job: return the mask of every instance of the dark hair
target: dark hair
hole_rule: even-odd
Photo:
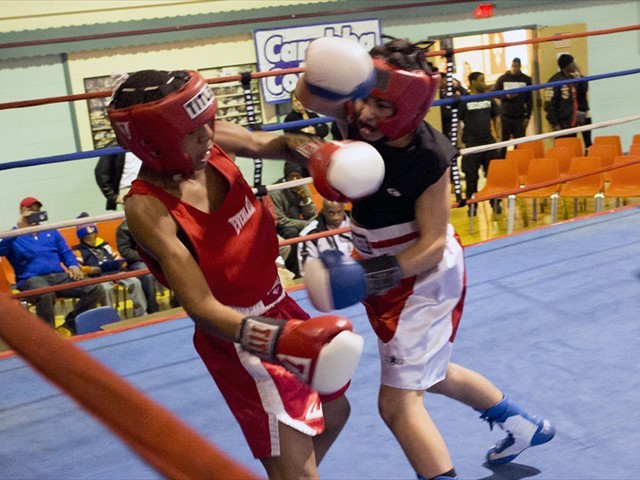
[[[468,77],[469,84],[475,80],[477,80],[480,76],[484,75],[483,73],[478,71],[473,71],[475,72],[470,73]]]
[[[558,58],[557,62],[560,69],[564,69],[574,61],[574,57],[569,54],[563,54],[558,57]]]
[[[382,45],[373,47],[370,51],[370,55],[373,57],[383,58],[389,64],[401,69],[410,70],[422,70],[430,73],[431,71],[429,64],[426,59],[424,54],[434,43],[424,41],[412,43],[405,39],[400,39],[383,35],[383,38],[388,38],[392,39]]]
[[[289,176],[292,173],[297,172],[301,174],[302,176],[303,170],[302,166],[299,165],[293,162],[287,161],[286,161],[284,165],[284,174],[285,178]]]
[[[110,104],[111,107],[116,109],[125,108],[133,105],[154,102],[178,90],[188,82],[190,77],[187,71],[177,71],[143,70],[132,74],[117,89]]]

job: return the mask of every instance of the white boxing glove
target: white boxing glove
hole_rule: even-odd
[[[342,389],[350,380],[359,361],[363,348],[364,342],[361,336],[354,332],[351,322],[346,318],[334,315],[326,315],[302,321],[298,320],[286,320],[264,317],[246,317],[243,321],[236,340],[244,349],[267,361],[280,364],[295,375],[302,381],[321,394],[332,394]]]
[[[337,141],[327,142],[316,137],[310,137],[301,141],[297,137],[291,144],[292,149],[306,160],[308,169],[314,181],[314,185],[322,197],[332,201],[347,202],[360,199],[375,193],[381,187],[385,174],[385,168],[384,161],[378,151],[370,144],[359,141]]]
[[[375,84],[376,74],[371,56],[358,42],[337,37],[321,37],[311,42],[306,50],[304,79],[309,91],[318,97],[330,100],[365,98],[369,95]]]

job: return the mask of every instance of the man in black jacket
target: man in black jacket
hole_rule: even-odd
[[[546,117],[553,130],[556,131],[578,126],[578,91],[576,82],[569,84],[563,84],[545,89],[545,103],[544,108],[546,112]],[[566,54],[561,54],[557,60],[559,71],[548,80],[549,83],[564,80],[571,79],[576,77],[576,67],[573,56]],[[576,136],[576,134],[571,134],[570,136]]]
[[[500,116],[501,120],[501,140],[505,141],[511,138],[519,138],[523,137],[531,116],[533,103],[532,98],[532,93],[528,91],[529,92],[507,93],[499,98],[501,110]],[[494,86],[494,91],[509,90],[532,85],[532,78],[521,71],[521,59],[516,57],[512,60],[511,69],[506,72],[498,78]]]
[[[119,187],[124,167],[125,159],[125,152],[117,154],[100,156],[94,171],[96,182],[107,200],[106,205],[106,210],[116,210],[118,202]]]
[[[133,181],[137,176],[141,163],[137,157],[128,151],[116,154],[100,156],[94,171],[96,182],[107,200],[106,207],[107,210],[116,210],[118,204],[122,204],[122,200],[128,191]]]

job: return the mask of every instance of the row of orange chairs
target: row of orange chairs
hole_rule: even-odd
[[[517,158],[520,164],[519,170],[521,175],[526,171],[528,158],[557,157],[560,161],[561,173],[566,175],[571,158],[584,156],[585,152],[582,141],[580,137],[555,138],[553,146],[545,151],[543,139],[518,145],[515,150],[506,153]],[[586,155],[600,157],[603,166],[612,165],[615,157],[624,155],[619,135],[595,136],[592,144],[587,150]],[[640,155],[640,133],[633,136],[631,147],[628,155]]]
[[[533,216],[535,221],[537,209],[536,199],[542,198],[551,200],[551,214],[553,222],[557,221],[557,197],[572,197],[574,201],[574,216],[578,215],[578,198],[596,198],[596,211],[601,210],[604,196],[615,198],[618,206],[621,198],[636,197],[640,196],[640,163],[610,170],[607,174],[599,173],[563,182],[567,176],[590,172],[602,167],[634,160],[640,160],[640,156],[630,156],[618,155],[605,162],[599,157],[592,155],[570,157],[566,171],[564,161],[548,152],[546,157],[538,158],[531,158],[520,155],[507,155],[504,160],[492,160],[485,185],[478,193],[478,197],[498,195],[503,192],[513,191],[522,188],[547,183],[556,183],[542,188],[507,196],[509,200],[508,209],[508,233],[512,233],[515,201],[516,197],[534,199]],[[469,230],[472,234],[473,211]],[[522,163],[525,163],[527,168],[523,175]],[[526,158],[527,162],[520,162],[519,158]],[[605,191],[605,184],[608,180],[608,186]]]
[[[574,150],[574,156],[583,156],[585,151],[581,138],[577,137],[563,137],[554,139],[554,147],[566,147]],[[593,145],[613,145],[616,150],[616,156],[623,155],[622,143],[619,135],[602,135],[594,137],[593,141]],[[521,149],[534,150],[534,158],[541,158],[545,156],[545,151],[544,140],[536,140],[517,145],[517,149]],[[639,154],[631,152],[640,148],[640,133],[633,136],[629,154]]]

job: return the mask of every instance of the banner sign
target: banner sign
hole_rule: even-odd
[[[381,36],[379,19],[372,19],[346,22],[328,23],[292,27],[257,30],[253,31],[257,62],[257,70],[263,72],[277,69],[294,68],[299,67],[304,60],[305,52],[310,42],[316,38],[325,37],[340,37],[352,39],[359,42],[367,51],[379,44]],[[290,93],[294,90],[299,74],[282,75],[269,77],[261,79],[263,98],[266,103],[275,103],[288,102]]]

